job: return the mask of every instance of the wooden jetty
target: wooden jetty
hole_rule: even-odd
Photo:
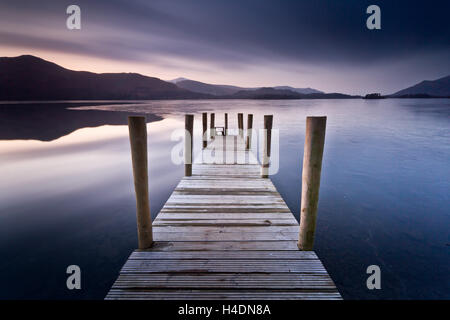
[[[264,171],[249,147],[248,137],[244,139],[242,115],[239,115],[239,135],[227,135],[228,128],[219,136],[214,136],[205,146],[190,167],[186,167],[186,173],[154,221],[152,227],[139,225],[139,220],[146,224],[148,220],[139,218],[140,213],[150,216],[145,204],[139,206],[140,197],[148,197],[145,193],[146,173],[139,170],[137,163],[146,159],[146,149],[137,156],[132,143],[133,163],[138,209],[139,249],[133,252],[121,270],[118,277],[105,299],[179,299],[183,300],[204,299],[342,299],[335,285],[315,252],[299,250],[299,225],[270,179],[264,177]],[[186,166],[192,157],[192,139],[186,139]],[[186,116],[187,135],[192,135],[193,118]],[[134,140],[133,123],[130,119],[130,139]],[[207,141],[205,118],[204,114],[203,138]],[[136,181],[136,174],[145,176],[145,181]],[[248,122],[251,129],[253,117]]]

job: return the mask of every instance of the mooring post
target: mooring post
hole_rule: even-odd
[[[229,114],[225,113],[224,126],[224,135],[226,136],[228,133],[228,115]]]
[[[194,116],[190,114],[186,114],[188,115],[185,115],[185,146],[184,150],[185,166],[185,176],[192,176],[192,165],[193,137],[193,126]]]
[[[130,116],[128,120],[130,145],[131,149],[133,172],[136,200],[136,213],[137,221],[138,243],[139,249],[144,249],[152,247],[152,223],[150,213],[148,186],[148,168],[146,119],[142,116]]]
[[[252,129],[253,119],[253,114],[248,114],[247,128],[246,145],[246,150],[249,150],[251,147]]]
[[[203,148],[206,148],[207,146],[207,113],[202,113],[202,134]]]
[[[210,120],[210,133],[211,139],[214,139],[215,135],[215,114],[213,113],[211,113]]]
[[[271,134],[273,119],[273,115],[265,115],[264,118],[264,134],[263,151],[262,172],[261,174],[262,178],[268,178],[269,174],[270,157],[271,151]]]
[[[243,115],[242,113],[238,113],[238,125],[239,135],[242,139],[243,137]]]
[[[326,125],[326,117],[307,117],[306,122],[306,130],[304,150],[302,177],[301,209],[300,218],[300,228],[298,246],[300,250],[311,250],[313,249],[318,203],[321,171],[325,137]]]

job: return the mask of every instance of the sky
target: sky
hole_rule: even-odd
[[[29,0],[0,0],[0,56],[14,56],[30,54],[49,60],[70,69],[97,72],[135,72],[167,80],[182,77],[209,83],[236,85],[250,87],[285,85],[314,88],[327,92],[340,92],[354,94],[373,92],[389,94],[424,80],[433,80],[450,74],[450,25],[447,18],[450,13],[450,1],[358,0],[191,0]],[[66,7],[76,3],[81,9],[81,30],[69,30],[66,26]],[[381,10],[381,30],[370,30],[366,28],[367,6],[377,4]]]

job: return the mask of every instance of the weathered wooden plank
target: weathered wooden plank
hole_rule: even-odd
[[[160,219],[156,221],[152,224],[156,226],[169,225],[179,225],[204,226],[209,226],[213,225],[220,226],[264,226],[288,226],[297,225],[297,222],[295,220],[287,219],[242,219],[238,220],[228,219],[197,219],[193,220],[183,219],[185,220],[177,219]]]
[[[276,190],[273,184],[269,180],[265,181],[255,181],[255,179],[205,179],[194,176],[189,178],[191,179],[184,178],[180,181],[177,188],[191,187],[194,188],[206,188],[204,187],[213,188],[217,187],[224,188],[235,188],[237,185],[240,188],[270,188]]]
[[[154,299],[158,300],[162,299],[173,300],[237,300],[241,299],[246,300],[340,300],[341,297],[337,290],[322,290],[318,292],[307,290],[231,290],[134,290],[112,289],[108,294],[106,299],[111,300],[117,299],[134,300],[150,300]]]
[[[242,178],[242,176],[238,174],[231,175],[233,174],[225,175],[218,174],[212,175],[210,174],[208,179],[213,180],[225,179],[238,178]],[[252,179],[261,179],[261,177],[262,176],[254,174],[256,175],[249,175],[245,177],[248,181]],[[193,177],[195,178],[202,177],[206,176],[200,173],[192,176]]]
[[[331,279],[327,274],[307,274],[285,273],[260,274],[207,273],[197,273],[189,274],[179,273],[175,274],[171,273],[155,273],[151,274],[121,274],[113,286],[116,289],[133,289],[172,288],[195,289],[201,288],[242,289],[287,289],[291,290],[296,289],[309,289],[318,291],[325,289],[335,289],[335,285]]]
[[[211,260],[207,259],[199,260],[169,259],[165,260],[161,259],[153,260],[128,260],[122,268],[120,274],[129,273],[159,273],[163,272],[194,273],[210,272],[217,273],[303,273],[328,274],[319,260],[253,260],[249,259],[245,260]]]
[[[169,219],[174,220],[193,220],[197,219],[202,220],[246,220],[260,220],[264,222],[264,225],[270,226],[272,220],[289,220],[297,225],[298,225],[297,221],[292,217],[287,216],[287,213],[272,213],[242,212],[244,213],[236,212],[227,213],[219,212],[195,212],[191,211],[185,212],[181,210],[179,211],[165,212],[160,214],[155,220],[154,223],[161,220],[165,220]]]
[[[266,250],[271,251],[275,250],[279,251],[290,250],[298,250],[297,241],[215,241],[169,242],[163,242],[159,241],[154,243],[151,250],[158,251],[215,251],[222,250],[226,251],[243,250]]]
[[[225,172],[232,172],[243,173],[245,177],[245,175],[250,175],[254,173],[258,172],[259,166],[257,165],[241,165],[237,164],[229,165],[220,164],[218,165],[194,165],[193,168],[199,172],[207,172],[212,173],[212,175],[218,174],[222,174]],[[216,167],[218,166],[222,167],[220,168]]]
[[[289,213],[289,209],[282,206],[263,207],[261,206],[240,206],[236,204],[228,206],[225,204],[221,204],[217,206],[201,206],[197,204],[181,204],[179,205],[165,208],[161,210],[161,213],[243,213],[272,213],[274,214]]]
[[[286,204],[277,194],[259,195],[245,195],[241,196],[237,195],[228,195],[212,194],[196,195],[172,194],[167,202],[168,204],[179,203],[244,203],[251,203]]]
[[[213,173],[221,173],[229,171],[241,172],[246,173],[256,172],[257,171],[259,166],[257,165],[235,164],[226,165],[228,164],[212,164],[208,165],[202,164],[196,164],[196,165],[192,167],[194,168],[199,171],[208,171]],[[217,167],[220,166],[220,168]]]
[[[238,177],[240,178],[245,177],[249,179],[254,178],[260,178],[259,174],[255,171],[257,170],[251,172],[247,171],[225,171],[215,172],[212,170],[205,170],[193,169],[193,175],[209,175],[214,178],[219,177],[227,178]]]
[[[232,195],[233,196],[262,196],[266,195],[267,196],[272,195],[277,196],[278,194],[277,192],[270,190],[253,188],[255,189],[248,189],[236,188],[232,189],[220,188],[206,188],[202,189],[198,188],[177,188],[172,194],[175,196],[183,196],[202,195],[206,196],[211,195],[228,196]]]
[[[161,211],[172,209],[177,209],[184,208],[188,209],[190,207],[196,209],[206,208],[215,209],[224,209],[228,211],[230,208],[251,209],[272,209],[272,212],[280,212],[281,209],[284,212],[288,212],[290,213],[289,209],[285,204],[281,203],[220,203],[185,203],[179,202],[181,203],[166,204]]]
[[[221,181],[221,180],[225,181],[229,181],[233,179],[239,179],[247,181],[245,182],[257,181],[261,180],[261,179],[260,175],[245,176],[245,178],[239,175],[221,175],[217,173],[213,175],[210,174],[208,175],[199,174],[193,175],[189,177],[184,177],[183,179],[187,181],[192,180],[206,180]]]
[[[159,232],[155,233],[153,237],[154,241],[225,241],[265,241],[292,240],[294,241],[298,239],[298,232],[257,232],[253,233],[247,232],[248,233],[240,232],[231,232],[223,233],[211,231],[201,232],[197,232],[193,230],[186,232],[181,232],[177,233],[171,232],[164,232],[160,230]]]
[[[215,156],[208,156],[201,159],[197,158],[194,162],[194,164],[203,163],[211,164],[228,165],[238,165],[242,164],[253,165],[257,165],[258,161],[256,157],[248,157],[245,152],[238,151],[233,154],[227,153],[218,152]]]
[[[186,206],[197,206],[216,207],[220,206],[227,207],[231,207],[235,206],[242,207],[251,207],[263,205],[267,206],[271,206],[275,208],[281,208],[285,210],[289,210],[285,204],[279,200],[275,199],[266,199],[268,200],[253,198],[255,199],[236,199],[238,198],[222,199],[217,198],[215,199],[206,199],[206,195],[204,199],[198,198],[194,199],[184,198],[175,199],[173,198],[168,200],[168,205],[173,206],[181,207]]]
[[[248,192],[252,191],[258,195],[263,195],[266,193],[273,195],[279,195],[275,188],[269,185],[259,185],[255,186],[250,183],[235,185],[218,183],[216,180],[209,180],[215,183],[207,184],[203,184],[195,186],[190,184],[186,184],[180,185],[173,191],[181,194],[188,192],[202,192],[202,191],[219,193],[224,192]]]
[[[299,260],[318,260],[317,255],[312,251],[236,251],[170,251],[172,252],[155,251],[151,249],[146,250],[136,250],[130,255],[129,259],[211,259],[225,259],[229,260],[238,259],[255,259],[278,260],[282,259],[286,260],[290,260],[294,259]]]
[[[298,233],[298,226],[249,226],[245,227],[225,226],[153,226],[153,232],[158,233],[158,232],[171,233],[184,233],[192,231],[192,232],[197,233],[207,232],[214,233],[268,233],[273,233],[271,232],[280,233]]]
[[[259,165],[245,164],[234,164],[230,165],[224,164],[196,164],[196,168],[206,169],[215,170],[229,170],[227,169],[234,170],[243,170],[254,169],[259,167]],[[242,152],[247,154],[247,151]]]

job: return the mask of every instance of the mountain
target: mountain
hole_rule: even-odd
[[[239,99],[301,99],[302,95],[296,92],[290,90],[280,89],[275,89],[271,87],[265,87],[250,91],[246,90],[242,90],[235,93],[230,98]]]
[[[230,95],[235,93],[241,90],[248,90],[250,89],[233,86],[225,85],[217,85],[209,84],[197,81],[180,78],[178,78],[171,81],[178,81],[174,83],[179,87],[193,92],[218,96]],[[179,79],[184,79],[182,80],[178,80]]]
[[[243,90],[239,91],[232,95],[224,98],[243,99],[339,99],[360,98],[360,96],[354,96],[338,93],[314,93],[304,94],[285,89],[276,89],[271,87],[267,87],[254,90]]]
[[[207,98],[206,95],[192,92],[178,87],[174,84],[156,78],[144,76],[136,73],[105,73],[99,74],[90,72],[69,70],[48,61],[29,55],[25,55],[17,57],[0,57],[0,100],[122,100],[127,99],[131,100],[144,99],[184,99]]]
[[[450,75],[436,80],[430,81],[426,80],[419,83],[415,85],[399,91],[390,96],[399,97],[450,97]]]
[[[321,93],[325,93],[324,92],[311,88],[296,88],[288,86],[276,86],[275,89],[288,90],[303,94]]]
[[[223,85],[209,84],[205,83],[184,78],[177,78],[169,81],[173,83],[182,88],[195,92],[217,96],[222,96],[231,95],[235,94],[240,91],[252,91],[266,88],[257,87],[253,88],[233,86],[229,85]],[[287,90],[291,91],[295,93],[305,94],[318,93],[322,93],[324,92],[315,89],[309,88],[296,88],[288,86],[277,86],[271,88],[279,90]]]

